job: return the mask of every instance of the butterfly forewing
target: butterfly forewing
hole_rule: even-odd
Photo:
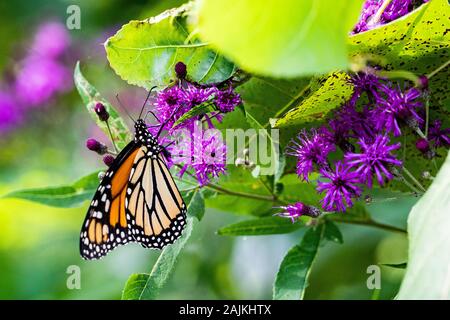
[[[138,242],[144,247],[160,249],[167,245],[172,243],[181,236],[182,231],[185,224],[186,212],[186,207],[178,189],[171,176],[164,161],[161,156],[155,153],[151,147],[142,146],[135,159],[128,184],[126,197],[127,215],[127,224],[132,236]]]
[[[126,200],[126,189],[133,164],[139,148],[134,141],[125,147],[105,174],[92,200],[82,227],[80,238],[80,252],[82,257],[86,259],[98,259],[105,255],[111,250],[117,246],[133,240],[127,225],[125,202]]]

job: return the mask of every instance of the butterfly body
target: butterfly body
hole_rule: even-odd
[[[102,179],[88,210],[80,235],[80,252],[82,257],[86,259],[99,259],[118,246],[131,242],[138,242],[144,247],[149,248],[160,249],[173,242],[180,237],[185,224],[186,214],[186,206],[162,156],[163,148],[154,136],[150,134],[143,120],[139,119],[135,124],[135,138],[119,154]]]

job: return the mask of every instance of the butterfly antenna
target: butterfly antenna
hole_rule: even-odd
[[[173,113],[167,118],[165,122],[161,124],[157,134],[156,136],[158,139],[163,129],[167,124],[174,116],[180,109],[183,106],[179,106],[179,107],[175,109]]]
[[[120,95],[116,94],[116,99],[118,102],[120,107],[127,115],[133,122],[135,122],[134,118],[133,118],[121,102],[120,98],[119,100],[119,96]]]
[[[149,98],[152,92],[156,87],[157,89],[157,86],[153,86],[149,91],[140,111],[138,119],[141,119],[142,113]]]

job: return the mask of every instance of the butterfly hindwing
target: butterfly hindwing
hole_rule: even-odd
[[[145,247],[150,248],[160,249],[167,245],[172,243],[180,237],[185,224],[186,214],[186,206],[176,185],[161,155],[153,153],[153,148],[142,146],[135,159],[128,184],[126,197],[127,213],[127,224],[130,231],[135,240]]]
[[[82,226],[80,237],[80,252],[82,257],[86,259],[98,259],[102,257],[117,246],[134,240],[133,239],[127,226],[126,211],[125,207],[126,191],[130,173],[137,153],[140,149],[133,140],[122,151],[116,158],[102,179],[90,205],[86,217]]]

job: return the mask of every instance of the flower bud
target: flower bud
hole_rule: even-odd
[[[91,138],[90,138],[86,140],[86,147],[90,150],[95,152],[101,155],[105,154],[107,152],[107,148],[106,145],[103,144],[95,139]]]
[[[422,138],[419,138],[416,142],[416,147],[420,152],[425,153],[429,151],[430,149],[429,143],[426,139]]]
[[[425,90],[428,88],[429,80],[427,76],[425,75],[421,75],[418,77],[417,84],[417,85],[420,89]]]
[[[187,73],[187,69],[186,65],[182,62],[177,62],[175,66],[175,70],[176,74],[179,79],[184,79],[186,77]]]
[[[94,110],[101,121],[107,121],[109,118],[109,114],[106,109],[104,105],[100,102],[99,102],[95,104]]]
[[[112,155],[108,154],[103,157],[103,161],[109,168],[112,165],[115,159]]]

